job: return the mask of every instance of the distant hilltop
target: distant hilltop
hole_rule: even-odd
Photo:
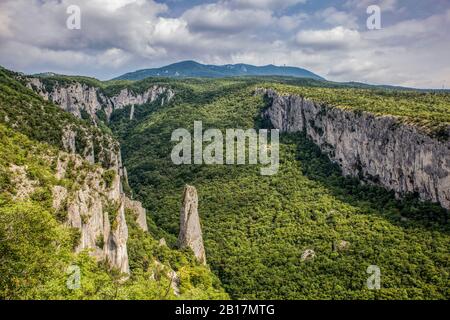
[[[210,65],[206,65],[193,61],[183,61],[158,68],[144,69],[127,73],[112,80],[141,80],[150,77],[190,78],[188,77],[213,78],[245,76],[285,76],[301,78],[306,78],[318,80],[325,80],[324,78],[305,69],[295,67],[270,65],[262,66],[257,66],[245,64]]]

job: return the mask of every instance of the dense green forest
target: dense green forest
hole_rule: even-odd
[[[171,163],[170,153],[174,143],[170,142],[171,132],[178,127],[192,130],[194,120],[203,122],[203,129],[248,128],[265,126],[259,112],[267,105],[262,96],[253,95],[254,89],[261,86],[274,87],[281,85],[254,79],[227,79],[223,80],[201,80],[167,81],[175,89],[176,97],[169,106],[161,107],[158,103],[139,106],[140,116],[131,122],[126,120],[129,107],[113,114],[111,127],[120,139],[131,185],[160,229],[152,228],[153,235],[166,237],[171,245],[175,244],[178,227],[178,197],[185,183],[195,185],[199,191],[199,208],[202,221],[208,262],[232,298],[243,299],[424,299],[446,299],[450,298],[449,283],[449,255],[450,241],[448,212],[436,205],[421,202],[412,196],[402,201],[396,200],[393,194],[381,188],[361,185],[357,180],[342,177],[338,167],[334,165],[302,134],[284,135],[281,142],[280,170],[276,176],[261,177],[257,166],[188,165],[176,166]],[[381,270],[382,290],[368,290],[366,286],[368,265],[378,265]],[[381,93],[341,88],[338,90],[353,90],[355,102],[368,98],[378,100]],[[419,100],[421,93],[386,93],[387,101],[395,101],[395,95],[412,97]],[[431,99],[441,99],[443,107],[436,112],[445,115],[447,96],[424,94]],[[301,256],[306,249],[313,249],[317,256],[312,260],[302,261]],[[307,86],[296,89],[318,94],[328,91]],[[432,112],[420,113],[423,118],[435,119],[436,115]],[[392,115],[401,112],[392,105]],[[337,98],[342,91],[335,91]]]

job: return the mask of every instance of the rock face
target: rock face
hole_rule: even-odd
[[[303,261],[313,260],[315,257],[316,256],[315,251],[311,249],[306,249],[302,254],[300,259],[303,263]]]
[[[178,243],[180,248],[188,247],[191,248],[195,256],[200,263],[206,264],[206,259],[199,216],[198,213],[198,197],[196,187],[186,185],[184,190],[182,206],[180,216],[180,231],[178,239]]]
[[[128,199],[127,197],[124,197],[124,203],[125,209],[127,209],[133,212],[136,221],[140,228],[144,231],[148,231],[148,227],[146,219],[146,209],[142,207],[142,206],[141,202]]]
[[[12,164],[9,167],[9,169],[13,174],[12,184],[14,185],[15,193],[13,200],[23,200],[30,196],[34,191],[37,185],[38,185],[38,181],[31,180],[27,176],[27,166],[19,166]]]
[[[445,208],[450,209],[450,141],[440,141],[422,132],[414,126],[401,123],[397,118],[390,116],[378,116],[365,112],[355,112],[341,109],[319,103],[294,95],[279,95],[276,91],[263,89],[256,91],[267,95],[272,101],[269,107],[263,111],[263,117],[268,118],[274,127],[284,132],[291,132],[304,131],[329,157],[333,161],[339,164],[344,175],[356,176],[366,181],[378,184],[396,192],[399,196],[408,193],[417,193],[422,199],[440,203]]]
[[[141,214],[146,212],[138,202],[130,200],[123,194],[119,175],[113,170],[112,180],[104,179],[107,171],[100,167],[83,172],[83,161],[80,156],[62,153],[58,159],[56,177],[63,180],[66,176],[74,176],[75,172],[78,176],[76,182],[77,188],[70,191],[61,186],[54,186],[53,191],[53,206],[56,210],[67,214],[66,225],[80,230],[80,240],[75,252],[90,250],[90,254],[99,260],[107,261],[111,267],[117,269],[123,273],[129,273],[129,267],[127,249],[128,229],[125,217],[125,208],[132,210],[137,218],[139,224],[143,229],[147,230],[146,222],[142,220]]]
[[[61,83],[54,80],[50,80],[53,85],[48,85],[42,80],[38,78],[29,78],[27,86],[35,91],[45,99],[51,101],[66,111],[71,113],[79,118],[83,118],[87,114],[91,119],[96,120],[98,111],[104,111],[108,122],[113,111],[117,110],[129,105],[140,105],[155,101],[161,97],[161,103],[169,102],[174,97],[174,92],[170,89],[162,86],[154,85],[150,87],[142,93],[136,93],[128,89],[123,89],[117,94],[112,96],[108,96],[99,88],[78,82]]]
[[[126,179],[126,174],[125,169],[122,164],[122,160],[119,143],[109,135],[96,130],[90,132],[85,128],[73,125],[69,125],[64,127],[61,140],[62,148],[65,151],[72,154],[79,154],[87,161],[92,164],[99,163],[106,169],[114,169],[122,178]]]

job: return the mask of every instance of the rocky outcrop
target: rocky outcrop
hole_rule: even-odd
[[[150,103],[156,101],[160,97],[166,96],[168,102],[173,98],[174,94],[172,90],[158,85],[154,85],[148,89],[141,94],[136,94],[132,91],[128,89],[122,89],[118,95],[113,96],[109,99],[114,109],[121,109],[126,106],[131,105],[141,105],[146,103]]]
[[[123,167],[119,143],[110,135],[95,126],[75,121],[71,121],[61,125],[61,139],[60,148],[66,152],[61,152],[56,162],[56,176],[58,180],[73,181],[69,187],[64,183],[53,186],[53,206],[59,216],[68,226],[78,229],[80,233],[80,238],[75,252],[87,250],[98,260],[105,261],[113,268],[123,273],[130,273],[127,250],[128,228],[125,217],[125,211],[130,211],[135,218],[137,223],[144,231],[148,230],[146,221],[145,210],[139,202],[128,199],[124,193],[122,183],[127,181],[126,171]],[[115,107],[120,108],[126,105],[127,101],[134,103],[144,103],[156,98],[165,91],[152,87],[141,96],[135,95],[130,91],[124,92],[113,99],[105,96],[100,89],[81,83],[71,81],[63,82],[53,81],[49,82],[36,78],[29,78],[28,85],[46,99],[50,100],[65,110],[81,118],[86,114],[94,118],[99,110],[103,110],[109,116]]]
[[[203,242],[202,233],[198,211],[198,197],[196,187],[186,185],[184,190],[183,199],[180,216],[180,231],[178,239],[178,244],[180,248],[188,247],[191,248],[195,256],[200,263],[206,264],[206,257]]]
[[[100,260],[108,261],[111,267],[118,269],[121,273],[129,273],[127,249],[128,229],[126,223],[119,176],[115,174],[110,184],[106,183],[104,177],[106,170],[97,166],[94,170],[83,171],[83,161],[78,155],[61,154],[58,160],[56,177],[63,179],[67,176],[77,175],[76,188],[70,191],[61,186],[54,186],[53,191],[53,205],[56,210],[67,211],[67,225],[80,230],[80,240],[75,252],[79,252],[88,249],[93,256]]]
[[[315,257],[316,256],[315,251],[311,249],[306,249],[302,254],[300,259],[303,263],[303,261],[313,260]]]
[[[125,209],[130,210],[141,228],[147,232],[147,225],[145,219],[145,210],[139,202],[130,200],[123,194],[120,176],[113,170],[107,170],[100,167],[86,168],[82,158],[76,155],[61,153],[57,161],[56,170],[56,178],[60,180],[69,177],[75,180],[70,190],[63,186],[57,185],[53,187],[53,206],[55,210],[66,214],[66,225],[80,230],[80,240],[75,252],[79,252],[87,249],[97,260],[107,261],[111,267],[116,269],[123,273],[129,273],[129,267],[127,250],[128,228],[125,216]]]
[[[168,267],[157,260],[155,260],[154,263],[154,269],[150,278],[153,280],[155,280],[163,274],[170,280],[170,286],[175,296],[180,296],[181,292],[180,285],[181,287],[181,280],[177,273],[172,269],[173,268]]]
[[[95,118],[97,111],[104,109],[107,114],[112,112],[112,107],[104,95],[96,88],[79,82],[59,83],[55,81],[48,82],[52,85],[48,85],[39,78],[29,78],[27,86],[35,91],[45,99],[51,101],[62,108],[64,110],[71,113],[77,117],[82,118],[82,112],[85,112],[93,118]]]
[[[122,165],[122,161],[119,143],[114,138],[95,129],[91,131],[84,127],[73,125],[67,125],[63,130],[61,141],[62,141],[62,149],[68,153],[81,155],[85,160],[92,164],[99,163],[106,169],[114,169],[122,178],[126,178],[124,169]]]
[[[113,111],[131,105],[140,105],[153,102],[161,97],[161,104],[168,102],[173,98],[174,92],[169,88],[157,85],[153,85],[141,93],[137,93],[127,88],[122,89],[119,93],[108,97],[100,88],[80,82],[72,81],[62,82],[52,79],[29,78],[27,81],[27,86],[35,91],[45,99],[51,101],[66,111],[71,113],[79,118],[84,118],[88,116],[96,123],[98,111],[103,111],[108,122]],[[130,116],[131,120],[134,117]]]
[[[141,202],[132,200],[126,197],[124,197],[124,205],[126,210],[130,210],[133,214],[138,225],[143,231],[148,231],[148,227],[146,217],[146,209],[142,207],[142,206]]]
[[[14,200],[23,200],[30,196],[35,190],[38,185],[38,181],[31,180],[27,175],[27,170],[28,170],[27,166],[18,166],[12,163],[9,167],[9,171],[11,172],[13,177],[11,180],[11,182],[14,187],[15,193],[13,197]]]
[[[355,112],[334,107],[320,103],[295,95],[281,95],[270,89],[256,91],[261,94],[266,94],[271,100],[269,107],[263,111],[263,117],[268,118],[274,127],[284,132],[293,132],[302,131],[329,156],[331,160],[339,164],[344,175],[356,176],[365,181],[378,184],[396,192],[399,196],[409,193],[416,193],[422,199],[440,203],[445,208],[450,209],[450,140],[441,141],[424,133],[414,126],[402,123],[398,118],[391,116],[376,116],[367,112]]]

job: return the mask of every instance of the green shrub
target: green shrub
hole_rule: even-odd
[[[102,176],[103,180],[105,184],[106,188],[108,188],[108,189],[112,187],[114,180],[115,179],[117,174],[116,173],[114,169],[109,169],[111,170],[104,171],[103,175]]]

